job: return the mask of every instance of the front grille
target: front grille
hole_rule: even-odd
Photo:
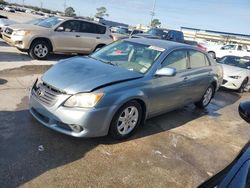
[[[14,30],[8,27],[5,29],[5,33],[9,35],[12,35],[13,31]]]
[[[49,106],[53,106],[57,101],[58,97],[61,93],[61,92],[57,90],[54,88],[53,88],[45,83],[40,83],[36,86],[34,86],[33,91],[33,92],[37,99],[38,99],[43,103]]]

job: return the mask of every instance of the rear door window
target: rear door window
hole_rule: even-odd
[[[100,34],[105,34],[106,30],[106,28],[107,27],[96,24],[88,22],[81,21],[81,27],[80,32],[85,33]]]
[[[187,69],[188,60],[187,55],[187,51],[185,50],[176,50],[178,51],[171,52],[163,62],[162,65],[162,67],[166,67],[175,68],[177,72],[178,71],[182,71]]]
[[[190,66],[192,69],[199,68],[207,66],[209,66],[209,62],[206,56],[202,53],[198,51],[192,50],[190,50],[189,53],[190,62]]]
[[[63,27],[63,31],[66,32],[79,32],[80,30],[80,22],[76,20],[69,20],[71,21],[67,21],[63,23],[60,27]]]

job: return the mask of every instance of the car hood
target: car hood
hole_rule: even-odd
[[[74,94],[82,92],[90,92],[98,88],[105,87],[105,86],[126,81],[143,77],[143,75],[139,73],[127,70],[127,69],[107,64],[93,59],[88,57],[75,57],[68,59],[64,60],[58,63],[48,70],[42,77],[42,81],[51,86],[61,91],[65,92],[69,94]]]
[[[221,64],[223,68],[224,75],[229,76],[239,75],[240,74],[245,72],[245,69],[238,67],[228,65],[222,64]]]
[[[139,34],[133,35],[133,37],[144,38],[158,39],[162,38],[158,36],[145,33],[141,33],[143,34]]]
[[[42,27],[37,25],[27,24],[13,24],[15,25],[11,25],[10,28],[14,30],[46,30],[49,28]]]

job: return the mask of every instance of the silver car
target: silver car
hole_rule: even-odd
[[[195,103],[198,107],[203,108],[209,104],[215,92],[221,84],[223,79],[223,74],[221,66],[217,64],[205,53],[194,47],[178,43],[168,41],[153,39],[141,39],[125,39],[111,44],[103,48],[87,57],[76,57],[64,60],[58,63],[50,69],[39,79],[34,84],[31,91],[30,102],[30,112],[40,123],[52,129],[65,134],[76,137],[93,137],[104,136],[109,134],[116,139],[123,139],[128,137],[133,134],[139,125],[145,122],[145,120],[152,117],[175,109],[190,103]]]

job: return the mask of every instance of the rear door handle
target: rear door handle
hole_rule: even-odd
[[[188,77],[187,76],[183,78],[184,81],[188,80]]]
[[[100,37],[96,37],[96,39],[100,39]]]
[[[74,36],[78,38],[81,36],[79,35]]]

